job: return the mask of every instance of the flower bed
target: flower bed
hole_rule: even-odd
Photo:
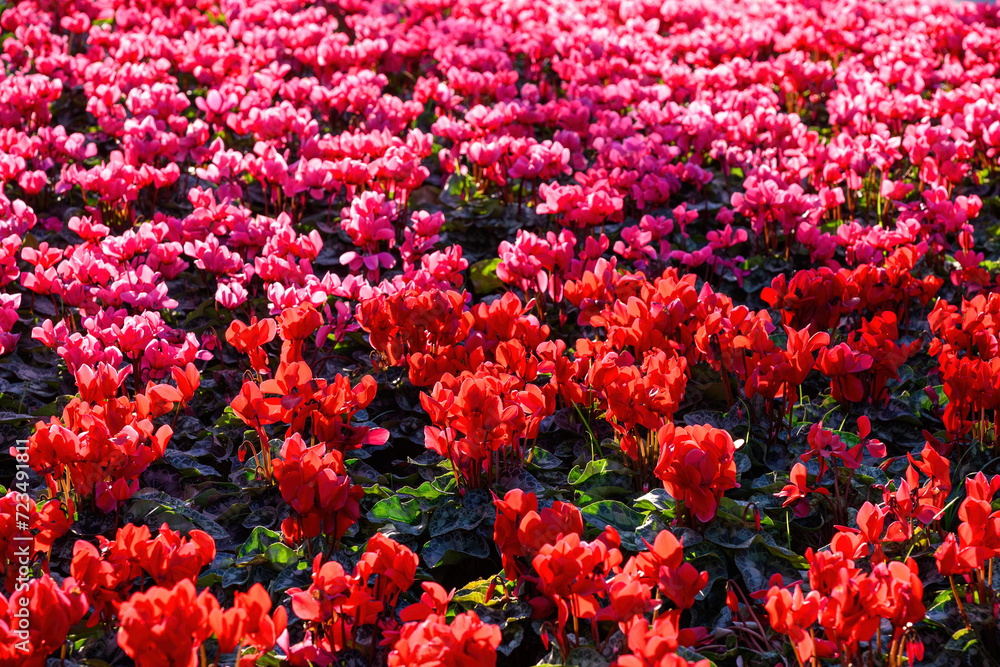
[[[955,2],[610,0],[336,0],[314,3],[297,0],[34,0],[4,3],[0,20],[0,425],[5,453],[0,465],[0,667],[65,665],[586,666],[974,664],[1000,651],[994,559],[1000,555],[1000,342],[1000,15],[994,5]]]

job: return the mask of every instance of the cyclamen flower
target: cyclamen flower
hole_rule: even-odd
[[[831,386],[834,399],[841,402],[861,402],[865,396],[865,388],[858,374],[871,368],[873,360],[870,355],[857,353],[845,343],[841,343],[836,346],[821,350],[817,358],[817,368],[831,379]]]
[[[285,632],[287,624],[287,611],[283,606],[279,606],[270,614],[272,603],[270,596],[260,583],[256,583],[245,593],[237,591],[234,597],[234,606],[230,609],[213,609],[209,617],[211,627],[218,640],[220,653],[230,653],[240,645],[250,646],[255,649],[255,653],[249,656],[241,655],[239,664],[249,663],[256,664],[257,658],[274,648],[280,636]]]
[[[60,586],[47,574],[40,577],[29,579],[25,589],[16,591],[6,598],[0,593],[0,664],[21,667],[44,667],[48,657],[65,645],[69,631],[82,620],[88,609],[88,600],[72,578],[66,578]],[[23,628],[19,621],[25,615],[34,622],[29,622],[26,638],[21,632]]]
[[[519,229],[514,245],[504,240],[499,247],[501,260],[496,269],[497,277],[502,281],[516,284],[525,291],[548,295],[555,302],[561,301],[564,275],[574,259],[574,250],[577,240],[571,232],[564,230],[557,236],[554,232],[550,232],[543,238]]]
[[[533,601],[535,609],[544,609],[543,601],[556,608],[557,614],[557,627],[561,632],[571,616],[578,619],[591,619],[596,617],[599,608],[598,597],[605,595],[608,576],[621,564],[622,558],[619,548],[620,538],[613,527],[608,526],[603,534],[591,542],[584,542],[578,533],[568,533],[554,543],[543,545],[532,560],[532,565],[539,578],[538,588],[544,599]]]
[[[627,625],[627,643],[632,655],[621,655],[612,667],[709,667],[712,663],[706,659],[691,663],[675,652],[681,644],[681,631],[679,627],[679,614],[672,611],[665,614],[653,622],[652,627],[644,616],[638,616]]]
[[[739,486],[736,481],[736,466],[734,460],[736,446],[728,432],[708,426],[677,427],[670,422],[658,430],[657,436],[660,446],[660,455],[654,472],[663,482],[664,488],[700,521],[707,522],[714,518],[719,499],[725,491]]]
[[[396,262],[388,252],[379,252],[380,243],[385,241],[388,248],[392,248],[395,243],[395,230],[392,223],[397,213],[395,201],[386,201],[385,195],[372,191],[362,193],[352,201],[350,207],[342,210],[341,227],[349,236],[359,251],[349,251],[340,256],[341,263],[346,265],[354,272],[363,266],[369,273],[376,272],[380,268],[391,268]]]
[[[0,559],[0,585],[11,591],[16,590],[19,565],[19,558],[24,555],[25,546],[30,557],[42,559],[43,569],[47,567],[47,559],[54,542],[72,527],[73,518],[67,516],[58,499],[50,499],[39,510],[34,503],[28,503],[26,512],[23,504],[19,504],[19,494],[12,490],[0,497]],[[26,519],[28,528],[26,532],[23,528]],[[14,455],[19,454],[14,449]]]
[[[325,534],[338,541],[359,516],[359,501],[363,496],[362,487],[352,484],[344,468],[342,455],[336,449],[327,453],[325,443],[307,447],[299,434],[295,434],[286,440],[281,449],[279,458],[274,459],[274,476],[278,483],[282,496],[297,514],[298,520],[287,518],[281,526],[288,541],[295,542]]]
[[[496,663],[496,650],[501,640],[500,627],[482,622],[474,612],[466,612],[455,617],[449,626],[444,616],[435,614],[422,621],[404,624],[400,636],[388,658],[388,667],[493,667]]]
[[[798,517],[803,517],[809,514],[810,508],[807,497],[811,492],[829,496],[830,492],[822,487],[810,487],[808,483],[806,466],[801,463],[795,463],[792,468],[789,475],[789,484],[783,487],[781,491],[774,494],[776,497],[785,498],[782,506],[787,507],[791,506]]]
[[[654,232],[642,230],[639,226],[631,226],[623,229],[621,235],[621,240],[615,242],[613,249],[615,253],[632,262],[640,269],[644,268],[648,260],[657,260],[657,251],[651,245],[654,239]]]
[[[150,530],[145,526],[129,524],[118,530],[114,541],[98,536],[98,546],[80,539],[74,545],[71,572],[85,593],[94,611],[88,622],[89,625],[111,620],[130,593],[136,581],[144,572],[152,576],[157,585],[171,587],[183,580],[196,581],[202,569],[215,558],[215,541],[203,531],[193,529],[186,539],[163,523],[156,538],[151,538]]]
[[[245,303],[247,301],[249,294],[246,289],[239,281],[234,280],[225,282],[220,281],[217,288],[215,296],[215,300],[217,304],[228,310],[234,310]]]
[[[638,579],[651,587],[657,587],[664,597],[674,603],[679,610],[687,609],[693,606],[696,596],[708,583],[708,573],[699,570],[690,563],[684,562],[683,544],[669,531],[663,530],[657,536],[652,544],[643,540],[648,550],[637,555],[626,564],[625,572],[635,575]]]
[[[410,224],[403,232],[404,241],[400,249],[401,256],[404,262],[404,270],[410,270],[415,265],[416,261],[432,250],[439,240],[440,230],[445,221],[443,213],[437,212],[432,214],[425,211],[414,211],[411,215]]]
[[[120,626],[118,633],[118,644],[138,667],[194,667],[197,663],[197,653],[200,646],[213,633],[209,620],[219,606],[217,601],[206,589],[199,596],[192,581],[185,579],[169,588],[155,586],[144,592],[134,594],[119,610]]]

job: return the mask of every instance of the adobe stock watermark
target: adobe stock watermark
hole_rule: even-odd
[[[26,593],[31,576],[31,549],[33,538],[29,531],[29,519],[32,500],[28,493],[28,463],[27,440],[17,440],[15,445],[16,473],[10,488],[15,491],[16,499],[15,518],[17,533],[13,538],[15,543],[14,562],[8,565],[17,567],[17,584],[13,595],[17,597],[17,606],[13,612],[12,629],[19,641],[15,645],[18,650],[28,654],[31,650],[29,636],[30,621],[29,600]]]

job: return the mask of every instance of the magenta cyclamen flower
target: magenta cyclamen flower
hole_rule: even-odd
[[[400,248],[400,253],[404,263],[404,269],[409,270],[413,267],[416,261],[426,253],[432,250],[440,239],[439,232],[445,221],[444,214],[440,212],[430,213],[426,211],[416,211],[411,214],[410,224],[403,232],[404,241]]]
[[[386,200],[385,196],[376,192],[368,191],[361,194],[351,202],[350,207],[343,210],[340,226],[348,235],[359,251],[350,251],[341,255],[340,261],[354,271],[364,267],[367,271],[377,273],[379,267],[390,268],[395,265],[395,260],[389,252],[379,251],[381,242],[386,242],[386,247],[391,248],[395,245],[395,231],[393,224],[397,211],[395,202]]]
[[[498,246],[501,260],[496,269],[497,277],[504,282],[517,284],[523,291],[549,295],[555,302],[561,299],[564,274],[575,257],[576,236],[564,229],[558,236],[552,231],[543,238],[520,229],[514,244],[504,241]]]

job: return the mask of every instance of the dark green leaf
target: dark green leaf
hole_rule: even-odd
[[[491,497],[487,492],[480,490],[472,490],[467,493],[460,503],[443,505],[437,508],[431,516],[428,527],[432,538],[455,530],[473,530],[487,518],[495,515],[495,509]]]
[[[581,509],[584,520],[591,525],[601,530],[609,525],[615,528],[620,535],[631,537],[644,522],[643,516],[620,501],[604,500],[589,505]]]
[[[169,452],[162,458],[163,462],[179,471],[186,476],[219,476],[219,473],[212,467],[198,462],[195,458],[187,454],[179,452]]]
[[[422,551],[423,560],[428,567],[435,567],[446,564],[458,562],[467,557],[480,558],[478,559],[488,558],[490,554],[490,546],[484,537],[477,532],[463,531],[460,530],[434,537],[425,544]]]

